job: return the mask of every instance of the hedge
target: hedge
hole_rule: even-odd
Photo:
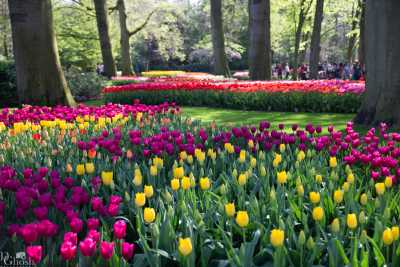
[[[320,112],[343,113],[356,113],[361,104],[363,95],[351,94],[340,94],[306,93],[297,92],[287,93],[268,93],[264,92],[238,93],[229,92],[196,90],[188,91],[183,90],[175,91],[177,90],[160,91],[139,90],[135,91],[111,93],[106,93],[104,96],[106,102],[126,104],[131,104],[137,98],[142,104],[159,104],[167,101],[176,103],[182,106],[198,106],[215,107],[245,110],[292,112]]]

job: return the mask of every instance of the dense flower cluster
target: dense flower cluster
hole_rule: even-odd
[[[342,94],[347,93],[360,94],[365,91],[365,82],[359,82],[339,80],[325,80],[303,81],[270,81],[262,82],[258,81],[254,82],[237,81],[229,82],[219,82],[203,80],[192,80],[184,81],[163,79],[165,80],[160,81],[137,83],[119,86],[114,86],[103,88],[103,93],[111,93],[143,90],[147,91],[184,90],[191,91],[195,90],[214,91],[243,92],[264,92],[273,93],[282,92],[286,93],[291,92],[298,92],[307,93],[314,92],[323,93]]]
[[[362,135],[349,123],[343,132],[310,124],[305,127],[280,125],[274,130],[268,122],[262,122],[256,127],[247,126],[225,129],[182,118],[177,107],[173,105],[146,106],[137,104],[131,106],[109,105],[98,108],[80,107],[73,109],[63,107],[47,108],[26,107],[20,110],[3,110],[0,125],[0,233],[6,250],[13,251],[24,250],[31,261],[42,266],[90,265],[97,266],[127,266],[174,266],[178,264],[192,266],[215,264],[235,266],[257,266],[265,264],[280,266],[309,266],[380,265],[398,266],[399,257],[396,252],[399,247],[399,218],[397,182],[400,177],[400,133],[389,133],[385,124]]]

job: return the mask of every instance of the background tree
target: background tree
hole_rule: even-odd
[[[225,49],[225,45],[223,25],[222,19],[221,0],[210,0],[210,4],[211,6],[210,10],[211,16],[211,28],[213,49],[214,63],[214,72],[219,75],[230,76],[230,73],[226,56]]]
[[[349,34],[349,42],[347,54],[347,62],[352,63],[353,61],[354,49],[356,44],[357,34],[357,24],[360,23],[361,4],[363,2],[360,0],[358,1],[353,3],[351,22],[352,28],[351,26],[351,31]]]
[[[324,0],[317,0],[314,20],[312,36],[311,40],[310,63],[310,78],[313,79],[317,79],[318,77],[318,67],[320,60],[320,50],[321,30],[323,18]]]
[[[359,40],[358,59],[360,64],[363,68],[365,65],[365,49],[366,45],[365,28],[365,16],[366,4],[366,0],[358,0],[360,7],[361,11],[359,23]]]
[[[104,73],[107,77],[112,78],[110,77],[116,76],[116,69],[114,60],[112,52],[112,47],[109,34],[108,13],[107,3],[106,0],[93,0],[95,8],[96,16],[97,26],[100,42],[101,52],[103,61],[104,69]]]
[[[8,0],[9,6],[12,31],[13,47],[16,66],[18,94],[21,103],[52,105],[61,104],[76,105],[68,87],[62,71],[58,54],[57,45],[53,29],[53,22],[51,0]]]
[[[249,0],[249,33],[250,37],[249,58],[249,75],[252,80],[271,80],[271,49],[270,26],[270,0]]]
[[[125,4],[125,0],[117,0],[117,7],[119,15],[120,31],[121,60],[122,62],[122,75],[132,75],[133,71],[132,70],[132,63],[130,55],[130,48],[129,39],[140,31],[145,28],[151,17],[155,12],[155,10],[151,11],[147,16],[143,23],[136,28],[132,31],[129,31],[127,25],[127,16]]]
[[[400,36],[397,31],[400,27],[400,2],[397,0],[388,0],[384,1],[374,0],[366,0],[366,23],[365,27],[366,35],[366,68],[367,72],[366,89],[367,87],[365,98],[361,107],[355,119],[356,123],[371,125],[381,122],[385,122],[396,127],[400,127],[400,73],[398,70],[400,62]]]

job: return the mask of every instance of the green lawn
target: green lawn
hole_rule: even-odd
[[[241,111],[237,110],[222,109],[201,107],[200,107],[182,107],[182,115],[202,120],[205,123],[214,121],[220,125],[256,125],[261,121],[266,120],[272,123],[272,125],[276,127],[280,123],[290,126],[293,124],[297,124],[302,127],[309,123],[316,125],[320,125],[324,127],[331,125],[335,126],[337,130],[345,128],[346,123],[353,118],[354,114],[343,114],[321,113],[302,113],[280,112]]]
[[[198,119],[205,123],[209,123],[214,121],[219,125],[229,126],[252,125],[257,125],[261,121],[266,120],[272,123],[272,126],[277,127],[278,124],[282,123],[288,126],[293,124],[297,124],[302,127],[309,123],[322,126],[326,129],[327,126],[332,125],[338,130],[344,129],[348,121],[352,120],[354,114],[317,113],[304,113],[282,112],[247,111],[202,107],[182,107],[182,114],[187,117]],[[100,105],[102,104],[101,100],[89,101],[84,103],[88,105]],[[366,131],[364,128],[357,128],[357,130]]]

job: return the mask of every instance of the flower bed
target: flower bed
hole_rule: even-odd
[[[355,131],[350,122],[344,133],[328,127],[329,135],[321,135],[322,127],[310,125],[304,127],[279,125],[279,129],[270,129],[269,122],[263,122],[257,127],[222,129],[213,124],[208,127],[201,126],[199,122],[181,118],[178,107],[173,105],[147,106],[138,104],[131,106],[111,105],[95,108],[80,106],[77,110],[63,107],[51,108],[26,107],[21,110],[2,110],[0,121],[0,233],[2,237],[2,250],[11,253],[26,251],[29,260],[41,266],[74,266],[78,265],[111,266],[123,266],[129,264],[136,266],[259,266],[263,265],[290,266],[342,266],[350,264],[363,266],[398,265],[399,235],[398,180],[400,173],[398,162],[400,158],[400,133],[388,133],[385,125],[370,130],[363,136]]]
[[[157,104],[166,101],[174,101],[181,105],[207,106],[240,109],[275,111],[295,111],[332,112],[349,113],[356,112],[360,105],[365,88],[365,84],[361,82],[339,81],[341,80],[307,81],[296,82],[292,81],[270,82],[249,82],[227,81],[222,82],[201,80],[202,81],[173,81],[163,80],[161,81],[145,82],[132,84],[121,86],[113,86],[105,88],[103,90],[106,101],[118,103],[132,103],[132,99],[140,99],[141,102],[147,104]]]

